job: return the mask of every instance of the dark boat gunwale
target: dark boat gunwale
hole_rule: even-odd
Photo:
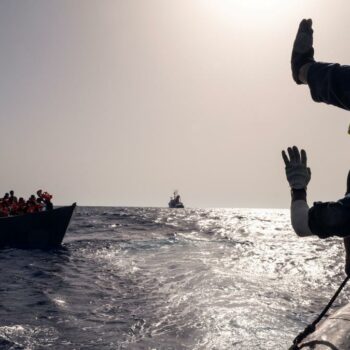
[[[52,210],[0,218],[0,248],[9,247],[28,249],[49,249],[59,247],[63,240],[76,205],[74,202],[71,206],[66,206],[55,208]]]

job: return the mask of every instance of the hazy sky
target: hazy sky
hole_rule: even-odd
[[[54,194],[55,204],[68,204],[76,200],[80,205],[165,206],[172,191],[178,188],[185,205],[195,207],[289,207],[289,192],[280,153],[282,148],[295,144],[307,148],[312,173],[309,201],[338,199],[344,194],[347,171],[350,167],[350,137],[347,133],[350,113],[339,109],[312,101],[307,87],[296,86],[291,78],[290,63],[291,48],[300,19],[310,17],[314,20],[315,56],[317,60],[350,64],[350,1],[300,0],[73,0],[0,0],[0,99],[1,193],[12,189],[26,197],[40,187]]]

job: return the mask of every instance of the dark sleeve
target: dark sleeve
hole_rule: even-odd
[[[310,66],[307,77],[308,83],[313,100],[317,102],[323,102],[329,104],[348,110],[350,110],[350,66],[344,65],[317,62]]]
[[[321,238],[326,238],[332,236],[346,237],[350,235],[350,206],[345,205],[341,202],[316,202],[309,210],[309,217],[308,219],[311,232]]]

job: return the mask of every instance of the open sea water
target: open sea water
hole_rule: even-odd
[[[288,210],[213,209],[117,208],[79,207],[75,213],[61,249],[47,252],[10,249],[0,251],[0,349],[12,350],[27,349],[96,349],[100,350],[125,349],[287,349],[296,335],[321,311],[344,277],[344,252],[341,239],[298,238],[291,230]],[[349,301],[346,291],[336,302],[336,307]]]

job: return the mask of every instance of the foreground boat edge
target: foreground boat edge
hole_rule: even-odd
[[[53,210],[4,218],[0,218],[0,248],[11,247],[25,249],[50,249],[59,247],[62,243],[70,222],[71,218],[76,207],[76,203],[74,203],[70,206],[66,206],[53,209]]]

